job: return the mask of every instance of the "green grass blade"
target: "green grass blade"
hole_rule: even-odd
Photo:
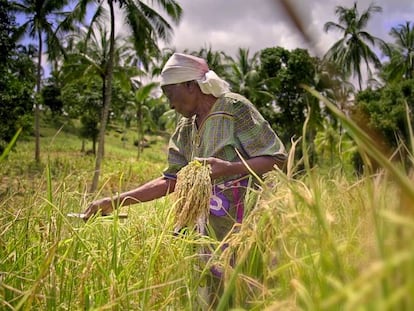
[[[15,144],[22,130],[22,128],[19,128],[15,135],[14,135],[12,139],[6,147],[2,154],[1,154],[0,158],[0,162],[4,160],[10,152],[13,147]]]

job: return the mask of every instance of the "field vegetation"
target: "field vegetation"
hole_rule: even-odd
[[[161,41],[167,44],[184,12],[175,0],[139,1],[52,1],[0,0],[0,210],[0,310],[198,310],[210,265],[223,269],[225,286],[216,310],[414,310],[414,188],[413,183],[414,21],[401,21],[389,29],[390,43],[365,31],[373,15],[382,14],[382,8],[373,3],[363,10],[355,1],[354,6],[333,8],[338,20],[324,23],[324,31],[337,30],[337,41],[324,53],[300,48],[268,47],[254,53],[247,47],[241,47],[231,56],[210,46],[186,52],[206,59],[211,69],[228,81],[233,91],[247,97],[275,130],[290,152],[286,169],[270,171],[260,182],[261,191],[250,191],[247,200],[260,197],[235,234],[222,241],[229,247],[214,254],[209,264],[201,263],[196,250],[207,245],[219,246],[217,241],[190,232],[178,237],[173,234],[177,205],[173,196],[117,210],[112,216],[92,218],[88,223],[67,214],[81,212],[96,198],[131,189],[161,174],[166,164],[167,138],[178,120],[158,85],[161,68],[176,49],[172,47],[160,48]],[[299,12],[290,1],[280,1],[298,33],[314,47]],[[114,9],[125,12],[126,27],[119,36],[115,36],[115,25],[119,16]],[[127,212],[127,219],[118,216]]]
[[[88,193],[94,158],[80,151],[82,141],[72,134],[52,127],[42,127],[42,142],[45,147],[43,166],[32,161],[33,138],[20,142],[1,164],[1,263],[0,304],[4,310],[38,309],[49,310],[107,310],[195,310],[199,307],[198,293],[208,269],[199,262],[194,250],[206,243],[218,243],[192,233],[179,238],[172,235],[175,221],[172,197],[168,197],[149,203],[135,205],[119,210],[129,214],[127,219],[119,219],[116,212],[112,217],[96,218],[87,223],[66,215],[71,212],[81,212],[93,198]],[[230,247],[214,257],[214,265],[221,265],[225,272],[226,288],[217,310],[226,310],[231,306],[252,310],[410,310],[414,305],[412,279],[414,256],[412,205],[411,195],[389,170],[380,170],[370,175],[346,177],[339,168],[298,167],[293,155],[295,151],[294,143],[286,172],[274,170],[264,180],[259,203],[242,224],[239,232],[225,241]],[[136,158],[136,147],[132,145],[134,131],[127,132],[128,144],[114,130],[106,135],[106,153],[101,184],[95,196],[108,195],[131,188],[161,174],[166,160],[166,139],[158,136],[148,136],[149,148],[145,148],[138,162]],[[235,252],[237,260],[233,267],[226,264]]]

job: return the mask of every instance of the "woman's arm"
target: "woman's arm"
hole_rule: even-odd
[[[225,161],[217,158],[210,157],[208,158],[197,159],[203,161],[207,161],[207,163],[211,165],[211,177],[213,180],[222,177],[242,174],[243,175],[251,173],[246,166],[242,161],[234,162]],[[284,161],[283,161],[271,156],[258,156],[245,161],[248,167],[255,172],[259,176],[273,169],[276,164],[280,168],[284,166]]]
[[[91,203],[85,211],[85,219],[87,219],[99,211],[103,214],[107,214],[113,211],[113,205],[117,204],[117,202],[120,202],[120,206],[125,206],[141,202],[145,202],[153,200],[159,198],[168,194],[174,191],[175,185],[175,180],[168,179],[163,177],[161,177],[146,183],[138,188],[125,192],[113,197],[106,197],[95,201]]]

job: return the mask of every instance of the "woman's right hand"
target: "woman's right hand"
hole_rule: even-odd
[[[107,215],[111,213],[113,209],[111,200],[107,198],[102,199],[91,202],[87,208],[84,212],[85,216],[84,215],[84,220],[86,221],[91,217],[99,212],[103,215]]]

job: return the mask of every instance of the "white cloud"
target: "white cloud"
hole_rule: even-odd
[[[214,50],[222,50],[233,56],[238,47],[249,48],[252,53],[267,47],[280,46],[290,49],[298,48],[307,48],[323,54],[339,38],[340,34],[335,32],[324,33],[323,26],[327,21],[338,22],[335,13],[335,6],[351,7],[355,0],[317,0],[313,1],[289,0],[298,11],[305,27],[312,36],[314,43],[314,47],[309,47],[302,36],[298,33],[277,0],[189,0],[178,0],[184,12],[181,24],[175,28],[173,40],[170,45],[180,51],[185,50],[198,50],[203,47],[211,45]],[[387,41],[391,40],[388,35],[390,28],[408,20],[414,21],[414,1],[410,0],[382,0],[374,2],[383,8],[383,14],[374,14],[367,27],[368,32]],[[368,0],[362,0],[357,3],[360,12],[366,9],[372,1]]]

